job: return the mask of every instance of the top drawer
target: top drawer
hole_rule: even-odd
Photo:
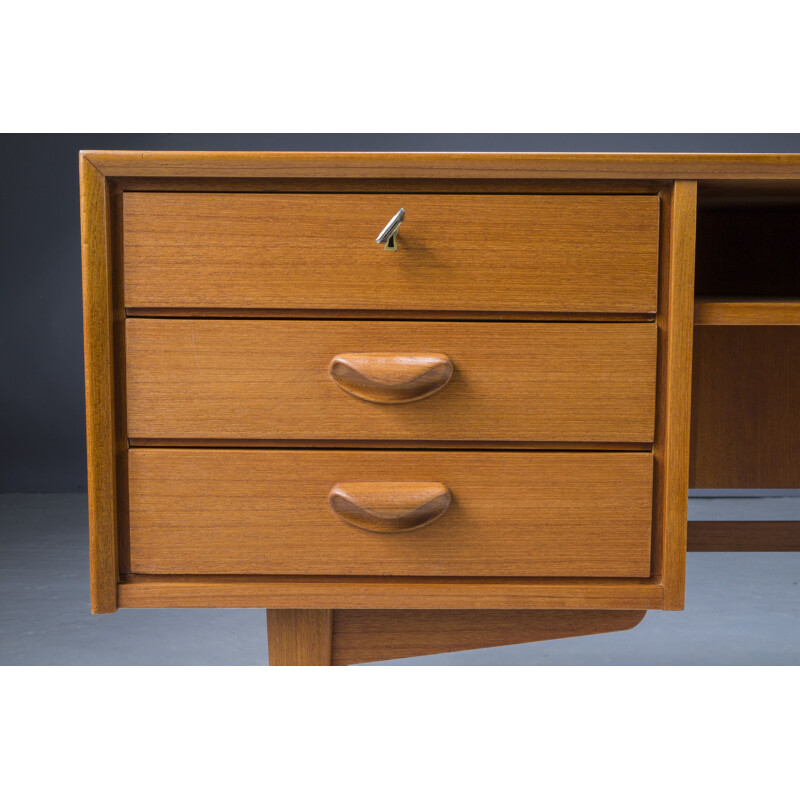
[[[337,194],[125,193],[123,202],[125,301],[127,307],[300,309],[317,310],[420,310],[631,313],[656,312],[659,200],[654,196]],[[407,214],[399,232],[398,251],[386,250],[374,240],[401,206]]]

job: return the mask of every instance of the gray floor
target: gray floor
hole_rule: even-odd
[[[51,495],[0,495],[0,665],[260,665],[266,663],[265,613],[260,610],[126,610],[98,617],[89,614],[86,515],[86,496],[81,494]],[[636,629],[621,633],[388,662],[399,665],[758,665],[800,665],[800,554],[697,554],[688,557],[686,610],[682,612],[650,612]],[[794,517],[800,498],[779,501],[775,498],[749,501],[746,518]],[[726,503],[692,500],[691,518],[725,518]],[[742,514],[742,499],[736,499],[735,515]]]

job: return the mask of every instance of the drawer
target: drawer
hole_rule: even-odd
[[[126,336],[128,436],[134,439],[379,440],[441,441],[648,442],[653,440],[656,367],[656,328],[654,323],[553,323],[236,320],[127,319]]]
[[[124,263],[124,294],[127,307],[398,310],[653,313],[656,309],[659,199],[653,196],[346,194],[126,193],[123,199]],[[399,230],[398,251],[388,251],[374,240],[401,206],[407,214]]]
[[[471,576],[531,576],[642,577],[650,575],[652,460],[651,453],[414,452],[388,451],[206,450],[142,448],[129,451],[130,561],[134,574],[258,574]],[[379,533],[350,523],[360,524],[394,531]],[[431,519],[423,528],[404,529]]]

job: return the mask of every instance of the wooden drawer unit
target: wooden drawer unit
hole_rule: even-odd
[[[652,457],[650,453],[410,452],[388,451],[210,450],[139,448],[129,452],[131,569],[140,574],[265,574],[440,576],[542,576],[647,577],[650,572]]]
[[[511,441],[534,442],[651,442],[654,432],[656,324],[438,322],[254,320],[196,320],[128,319],[126,329],[128,434],[132,439],[365,440]]]
[[[160,154],[88,153],[81,160],[92,590],[93,612],[129,607],[268,607],[272,663],[344,663],[370,650],[369,614],[380,608],[398,638],[458,619],[478,634],[493,629],[488,615],[502,613],[502,642],[516,629],[522,641],[622,629],[638,623],[646,609],[682,607],[685,550],[695,182],[636,176],[587,176],[564,164],[522,155]],[[375,238],[401,207],[406,215],[385,246]]]
[[[655,313],[658,257],[658,198],[654,196],[567,196],[507,195],[126,193],[123,202],[125,269],[125,304],[130,307],[177,307],[291,309],[354,309],[618,312]],[[405,211],[397,252],[376,245],[375,237],[401,206]]]

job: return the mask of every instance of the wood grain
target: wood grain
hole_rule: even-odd
[[[800,300],[789,301],[785,300],[759,300],[732,298],[712,299],[704,298],[695,301],[695,325],[800,325]]]
[[[165,574],[464,575],[640,577],[650,574],[652,458],[649,453],[507,453],[366,451],[170,450],[148,448],[129,451],[131,565],[134,572]],[[448,487],[454,496],[449,511],[434,523],[419,530],[388,536],[360,530],[338,519],[328,507],[328,494],[337,481],[438,481]]]
[[[191,608],[349,608],[372,609],[433,608],[450,609],[657,609],[663,607],[664,587],[650,579],[541,579],[338,577],[275,576],[271,577],[217,576],[135,576],[126,576],[117,591],[120,608],[155,608],[168,607]]]
[[[628,630],[639,624],[646,614],[642,611],[512,611],[484,610],[480,611],[382,610],[336,610],[333,615],[332,664],[342,665],[508,645]]]
[[[295,609],[269,609],[267,615],[268,653],[270,666],[327,666],[331,665],[332,639],[332,624],[333,612],[329,610]]]
[[[87,150],[82,153],[102,174],[110,177],[303,178],[391,179],[554,180],[598,180],[613,179],[636,180],[715,180],[720,182],[770,179],[778,181],[800,180],[800,154],[584,153],[366,153],[306,152],[187,152],[109,151]]]
[[[692,455],[690,482],[692,488],[727,489],[799,488],[800,481],[800,328],[788,326],[711,326],[697,328],[695,335],[692,401]]]
[[[688,522],[688,550],[704,552],[718,551],[777,552],[800,552],[800,521],[700,521]]]
[[[329,375],[344,391],[365,401],[386,404],[394,404],[418,401],[444,388],[453,375],[453,363],[445,354],[437,353],[344,353],[335,355],[329,367]]]
[[[389,192],[400,193],[451,192],[486,193],[600,191],[654,192],[658,187],[645,181],[700,180],[703,196],[731,206],[768,208],[777,197],[783,205],[796,205],[800,174],[800,155],[772,156],[503,154],[147,154],[89,153],[82,162],[82,204],[84,292],[102,312],[90,315],[93,330],[105,336],[97,322],[105,312],[111,327],[119,288],[109,253],[113,216],[108,193],[116,186],[128,189],[308,192]],[[657,477],[652,578],[391,578],[284,576],[123,576],[117,595],[120,607],[264,607],[298,609],[423,607],[466,608],[637,608],[678,607],[672,575],[678,574],[674,550],[680,542],[668,521],[680,519],[669,499],[678,482],[669,480],[671,456],[668,419],[681,417],[667,387],[658,396],[656,444]],[[735,484],[755,476],[775,486],[775,477],[797,484],[796,460],[790,461],[797,419],[788,423],[787,398],[796,404],[788,365],[797,362],[791,338],[775,350],[767,334],[758,333],[743,349],[766,357],[761,369],[736,362],[730,342],[721,345],[721,369],[727,365],[727,377],[703,406],[718,413],[733,409],[725,424],[747,439],[748,430],[732,421],[746,404],[769,404],[777,418],[761,449],[766,460],[774,447],[774,467],[741,466],[758,451],[752,442],[739,446],[732,468]],[[119,416],[124,399],[118,396],[125,379],[112,365],[120,362],[118,328],[109,332],[105,358],[100,344],[86,344],[89,451],[90,520],[92,525],[92,591],[110,610],[116,582],[115,535],[109,525],[118,521],[99,498],[114,498],[113,436],[125,427]],[[404,316],[410,318],[575,319],[574,310],[510,308],[506,310],[385,307],[381,309],[311,307],[288,310],[281,300],[277,306],[215,307],[162,305],[136,309],[136,313],[181,315]],[[662,232],[660,258],[666,270],[659,288],[659,378],[688,369],[679,347],[670,354],[674,323],[685,300],[670,298],[673,265],[685,261],[687,221],[687,186],[661,192],[662,218],[671,226]],[[753,270],[767,271],[757,290],[724,284],[706,256],[698,260],[698,280],[708,278],[708,293],[728,292],[747,301],[766,292],[787,301],[786,280],[796,278],[784,261],[769,256],[787,241],[785,232],[760,245],[757,260],[734,251],[735,278],[752,279]],[[715,470],[725,460],[727,441],[694,427]],[[628,312],[579,310],[576,314],[608,320],[625,319]],[[712,321],[729,314],[741,325],[743,305],[735,308],[711,308]],[[395,439],[393,445],[441,447],[441,441],[422,438],[415,441]],[[336,443],[356,447],[370,446],[370,440],[353,434]],[[86,259],[107,269],[106,276],[92,268],[91,281],[100,281],[87,289]],[[531,447],[545,443],[497,439],[494,446]],[[703,528],[707,546],[720,542],[720,529]],[[758,397],[759,375],[766,375],[765,397]],[[111,388],[111,401],[97,396],[104,383]],[[726,331],[724,326],[698,328],[698,340],[711,330]],[[743,527],[737,535],[743,545],[753,529]],[[730,213],[720,229],[736,230]],[[739,379],[753,385],[736,389],[737,370],[744,373]],[[761,311],[753,306],[746,319],[760,319]],[[782,311],[781,321],[794,319],[791,307]],[[275,438],[258,440],[264,445],[288,441]],[[325,447],[325,439],[308,439],[313,446]],[[767,285],[772,278],[779,279],[777,293]],[[466,439],[447,446],[474,446]],[[124,498],[126,485],[119,485],[117,498]],[[113,420],[102,419],[104,404]],[[722,401],[728,386],[735,395]],[[784,440],[777,431],[782,426],[788,434]],[[770,226],[760,223],[761,236]]]
[[[127,320],[128,435],[137,439],[175,438],[450,440],[650,442],[654,434],[656,329],[652,323],[588,324],[316,321],[182,320]],[[404,352],[445,352],[456,368],[445,389],[419,402],[399,405],[368,404],[343,392],[327,373],[331,359],[337,354],[354,350]]]
[[[125,306],[159,306],[288,308],[531,311],[649,312],[655,311],[658,261],[658,199],[654,196],[485,195],[144,193],[136,192],[124,195]],[[406,210],[397,252],[386,251],[374,239],[401,206]]]
[[[452,497],[450,490],[443,484],[436,482],[387,482],[363,481],[361,482],[338,483],[330,490],[329,503],[333,511],[347,523],[369,531],[383,533],[393,533],[413,530],[430,524],[448,510]]]
[[[665,589],[665,609],[682,609],[684,604],[689,455],[690,443],[691,371],[693,320],[694,253],[697,185],[692,181],[676,181],[674,186],[662,192],[662,241],[659,292],[659,310],[657,318],[659,341],[656,418],[656,433],[653,451],[655,468],[653,574],[661,575]]]
[[[93,613],[108,613],[116,610],[116,588],[118,577],[116,476],[115,472],[116,444],[113,360],[110,207],[109,191],[103,176],[83,157],[80,162],[84,353],[85,357],[87,444],[91,608]]]

